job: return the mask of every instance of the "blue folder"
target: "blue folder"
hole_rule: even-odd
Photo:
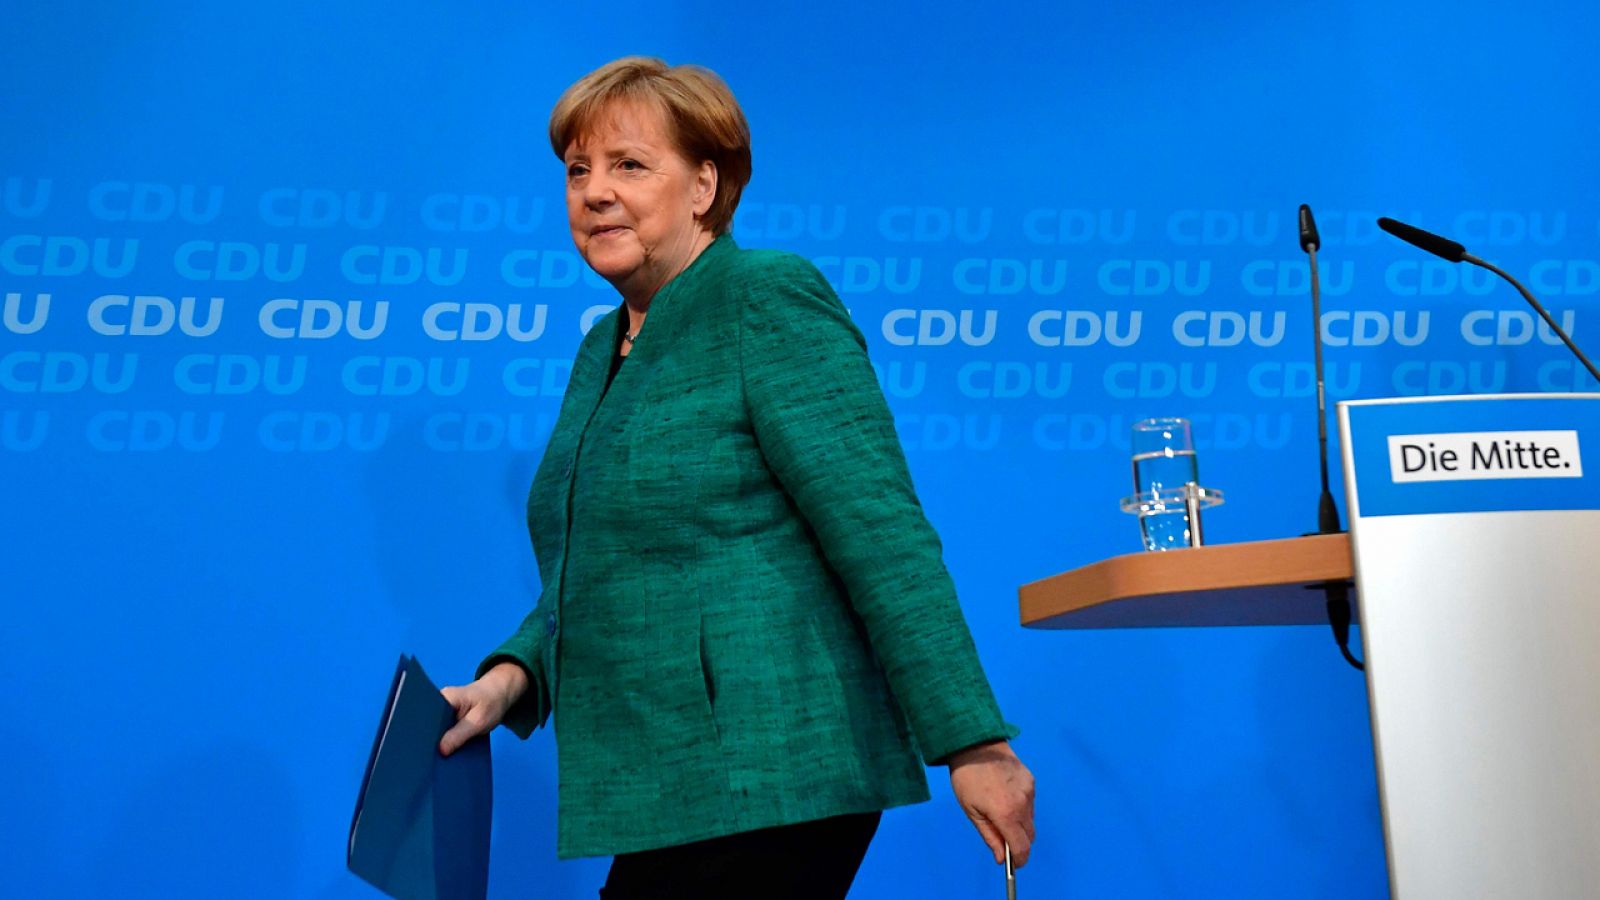
[[[438,753],[438,740],[455,721],[455,713],[414,657],[401,655],[356,803],[347,850],[347,865],[351,871],[396,900],[482,900],[486,897],[492,804],[492,774],[488,736],[475,739],[446,758]]]

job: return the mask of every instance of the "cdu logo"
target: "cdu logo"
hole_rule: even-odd
[[[0,269],[11,275],[62,277],[90,273],[105,278],[117,278],[129,274],[136,264],[140,242],[134,238],[117,239],[103,238],[84,239],[71,236],[49,236],[18,233],[0,242]]]
[[[371,340],[381,335],[386,328],[389,301],[378,301],[373,305],[369,322],[362,322],[363,300],[352,300],[342,304],[334,301],[318,299],[302,301],[290,298],[278,298],[263,304],[258,315],[258,322],[262,332],[269,337],[282,339],[295,338],[322,339],[334,337],[343,332],[358,340]]]
[[[430,230],[445,232],[488,232],[502,227],[514,234],[530,234],[543,222],[544,202],[541,198],[511,196],[499,197],[477,194],[435,193],[424,199],[420,209],[421,222]]]
[[[155,336],[167,334],[176,326],[182,334],[192,337],[206,337],[216,332],[221,323],[224,298],[212,296],[207,305],[204,321],[197,321],[197,299],[191,296],[181,297],[177,304],[164,296],[110,294],[100,296],[90,303],[87,313],[88,324],[95,333],[110,336]]]
[[[275,243],[256,244],[230,241],[191,240],[180,245],[175,251],[173,260],[174,268],[181,277],[192,280],[245,281],[261,276],[269,280],[282,283],[299,279],[304,274],[307,250],[305,244],[282,245]]]
[[[355,191],[347,191],[341,194],[325,189],[276,188],[263,192],[256,207],[263,222],[277,228],[296,227],[320,229],[342,226],[367,231],[384,223],[388,201],[387,193],[378,192],[368,195]]]
[[[968,346],[985,346],[996,337],[999,310],[896,309],[886,314],[882,322],[882,334],[886,341],[895,346],[945,346],[957,340]],[[981,326],[977,321],[978,315],[982,315]]]
[[[144,223],[162,222],[175,218],[190,224],[206,224],[217,218],[223,207],[224,189],[219,186],[200,187],[190,184],[174,186],[160,183],[109,181],[100,183],[90,189],[87,199],[91,216],[104,221],[126,221]]]
[[[83,354],[69,351],[53,351],[45,352],[20,350],[0,356],[0,389],[14,393],[65,394],[91,388],[98,393],[117,394],[126,392],[133,386],[138,368],[139,355],[130,353],[120,354],[120,359],[106,353]]]

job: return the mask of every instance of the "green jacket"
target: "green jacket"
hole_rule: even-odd
[[[524,739],[554,711],[559,768],[559,856],[566,858],[646,850],[754,829],[917,802],[929,797],[921,759],[933,763],[966,746],[1016,734],[1001,718],[959,608],[937,537],[922,512],[860,333],[820,272],[799,256],[769,251],[743,251],[724,235],[654,297],[645,326],[604,398],[618,311],[598,321],[579,347],[559,417],[529,494],[528,520],[543,586],[538,606],[478,671],[510,658],[528,669],[530,686],[504,723]]]

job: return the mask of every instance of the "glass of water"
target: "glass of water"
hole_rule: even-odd
[[[1137,515],[1145,549],[1159,551],[1201,544],[1200,509],[1222,503],[1221,491],[1201,487],[1189,420],[1181,418],[1151,418],[1135,422],[1132,427],[1131,444],[1134,494],[1122,501],[1123,511]]]

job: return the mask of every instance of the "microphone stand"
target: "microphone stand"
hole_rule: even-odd
[[[1314,362],[1317,404],[1321,492],[1319,499],[1318,521],[1319,533],[1326,534],[1338,533],[1342,530],[1336,505],[1330,491],[1327,442],[1325,384],[1320,309],[1320,288],[1317,261],[1317,244],[1311,243],[1305,248],[1308,254],[1314,330]]]
[[[1587,369],[1592,377],[1600,382],[1600,371],[1578,347],[1547,310],[1522,283],[1500,268],[1470,253],[1462,252],[1460,257],[1462,261],[1481,267],[1501,277],[1515,287],[1552,330]]]
[[[1514,286],[1574,355],[1581,361],[1591,376],[1600,382],[1600,371],[1583,353],[1543,306],[1523,284],[1502,269],[1470,253],[1458,242],[1387,217],[1381,217],[1376,221],[1381,229],[1402,240],[1452,263],[1467,262],[1492,272]],[[1306,207],[1302,206],[1303,215],[1309,215]]]
[[[1330,489],[1328,463],[1325,387],[1320,307],[1320,283],[1316,257],[1320,241],[1309,205],[1301,205],[1299,214],[1301,248],[1308,254],[1313,318],[1314,354],[1321,489],[1318,510],[1318,534],[1336,534],[1342,532],[1338,510]],[[1323,589],[1325,604],[1334,638],[1344,659],[1357,669],[1364,671],[1364,664],[1348,649],[1352,611],[1349,595],[1350,582],[1330,580],[1310,587]]]

